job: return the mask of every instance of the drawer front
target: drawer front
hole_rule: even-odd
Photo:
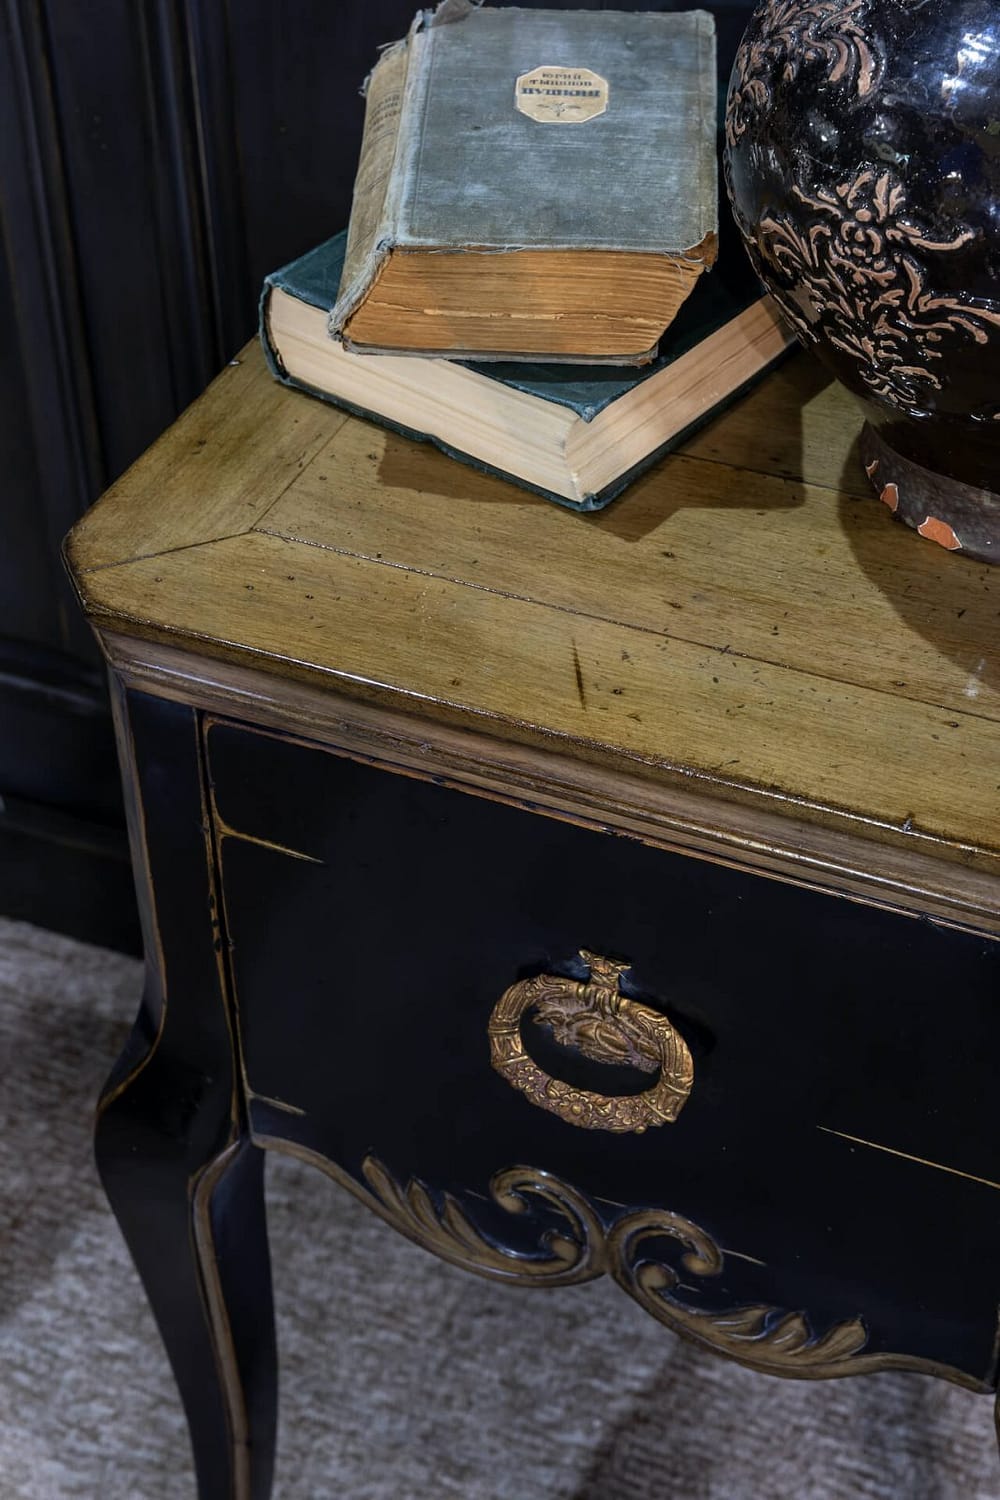
[[[502,1274],[505,1248],[530,1257],[523,1270],[559,1279],[545,1229],[596,1240],[572,1274],[609,1269],[656,1312],[664,1296],[691,1306],[746,1352],[720,1314],[743,1307],[753,1363],[768,1342],[792,1373],[834,1373],[886,1353],[942,1363],[992,1382],[1000,1258],[1000,1170],[992,1130],[995,1059],[1000,1053],[1000,944],[651,848],[220,722],[207,735],[242,1047],[255,1133],[335,1163],[375,1193],[395,1223],[461,1261],[481,1239],[481,1270]],[[689,1050],[694,1083],[675,1120],[638,1132],[586,1128],[534,1103],[491,1066],[489,1023],[500,997],[519,981],[549,974],[558,993],[578,993],[588,974],[580,949],[630,963],[620,983],[632,1007],[674,1026]],[[575,1089],[606,1095],[647,1093],[650,1075],[582,1057],[579,1046],[563,1047],[527,1013],[520,1033],[539,1070]],[[489,1199],[492,1175],[513,1166],[527,1169],[527,1214]],[[766,1308],[806,1313],[807,1323],[783,1323]]]

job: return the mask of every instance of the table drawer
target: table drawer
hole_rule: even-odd
[[[230,724],[209,727],[209,762],[242,1049],[254,1136],[334,1163],[378,1197],[388,1218],[452,1258],[489,1272],[564,1281],[608,1269],[654,1310],[683,1327],[685,1306],[729,1353],[790,1373],[829,1373],[891,1353],[955,1367],[989,1384],[993,1378],[1000,1248],[1000,1171],[992,1130],[995,1059],[1000,1053],[1000,946],[988,940],[640,845]],[[588,974],[580,949],[631,964],[621,983],[630,1006],[673,1024],[689,1050],[694,1082],[674,1121],[641,1131],[583,1128],[567,1113],[540,1108],[491,1066],[490,1016],[512,984],[546,973],[562,994],[578,993]],[[650,1090],[650,1075],[597,1062],[559,1044],[527,1015],[520,1034],[541,1069],[572,1089],[633,1097]],[[523,1167],[525,1214],[489,1198],[494,1173]],[[577,1243],[577,1253],[545,1240],[550,1229]]]

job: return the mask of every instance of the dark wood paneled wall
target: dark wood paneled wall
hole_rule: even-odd
[[[359,85],[385,43],[403,35],[416,6],[409,0],[0,0],[0,429],[0,477],[5,541],[0,556],[0,909],[126,947],[137,942],[101,666],[60,566],[60,539],[89,503],[165,428],[254,330],[259,285],[265,273],[338,230],[346,222],[363,118]],[[83,850],[94,856],[92,889],[81,892]],[[573,8],[574,0],[520,0],[529,7]],[[631,8],[653,10],[671,6],[634,0]]]
[[[411,0],[87,0],[0,0],[0,298],[5,332],[0,344],[0,478],[5,542],[0,555],[0,911],[129,948],[138,944],[110,724],[100,663],[61,568],[60,539],[90,502],[150,444],[252,333],[263,273],[339,228],[347,214],[363,115],[358,85],[383,43],[403,32],[413,11]]]

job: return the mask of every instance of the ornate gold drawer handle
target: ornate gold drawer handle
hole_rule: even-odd
[[[585,982],[546,974],[516,983],[506,990],[492,1012],[489,1027],[492,1066],[533,1103],[582,1128],[641,1133],[647,1128],[676,1120],[691,1091],[694,1076],[693,1061],[685,1041],[665,1016],[625,996],[618,983],[630,966],[580,950],[591,974]],[[593,1061],[627,1065],[659,1075],[651,1088],[637,1095],[608,1096],[575,1087],[548,1076],[526,1052],[520,1032],[521,1016],[533,1008],[536,1022],[548,1026],[557,1042],[573,1047]]]

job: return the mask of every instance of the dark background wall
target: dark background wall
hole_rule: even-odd
[[[0,506],[0,909],[98,942],[134,948],[137,937],[114,754],[100,660],[61,568],[60,540],[81,512],[168,424],[254,331],[257,294],[263,275],[344,226],[364,119],[359,87],[382,45],[406,32],[416,0],[0,0]],[[574,8],[573,0],[520,0],[525,7]],[[631,0],[632,9],[655,10],[681,6]],[[575,0],[576,8],[617,8],[594,0]]]

